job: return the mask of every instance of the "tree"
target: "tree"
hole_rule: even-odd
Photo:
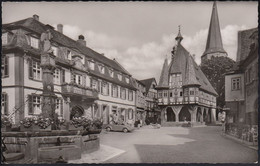
[[[201,69],[205,75],[208,79],[211,84],[218,94],[219,95],[217,98],[217,106],[221,107],[222,109],[225,104],[225,74],[230,71],[233,70],[234,64],[235,66],[235,61],[227,57],[212,57],[212,58],[207,60],[203,60],[201,64]]]

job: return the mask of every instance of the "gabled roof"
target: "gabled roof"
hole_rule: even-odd
[[[215,53],[217,52],[226,53],[226,52],[223,47],[221,35],[219,21],[217,9],[216,1],[214,1],[211,18],[208,34],[208,35],[205,52],[204,51],[203,56],[210,53]]]
[[[236,62],[242,61],[246,59],[246,58],[249,54],[250,50],[250,45],[251,45],[253,41],[254,40],[249,37],[254,33],[258,32],[258,28],[257,27],[255,28],[249,29],[241,31],[238,32],[238,40],[237,55]]]
[[[7,24],[3,24],[2,27],[4,29],[14,29],[18,27],[21,27],[27,30],[34,32],[39,35],[44,32],[48,29],[50,30],[53,36],[53,41],[60,44],[65,47],[78,50],[79,51],[87,57],[95,60],[95,61],[103,63],[108,66],[125,74],[130,75],[125,69],[123,69],[121,65],[120,66],[118,62],[116,62],[93,50],[88,47],[79,44],[74,40],[59,32],[55,30],[49,26],[42,23],[38,21],[33,18],[29,18]]]
[[[140,80],[140,82],[141,82],[145,85],[146,89],[146,93],[148,93],[149,90],[153,81],[155,81],[156,85],[157,84],[155,78],[148,78],[150,79]]]
[[[166,75],[163,71],[160,78],[160,80],[165,77],[165,75],[169,76],[170,74],[175,73],[181,73],[183,82],[183,86],[197,86],[201,89],[217,96],[218,95],[204,74],[194,60],[188,51],[182,46],[181,42],[179,42],[176,46],[176,51],[172,60],[169,67],[168,73]],[[162,82],[159,82],[159,85],[161,85]],[[163,69],[165,69],[165,66],[163,66]],[[169,85],[169,82],[167,82],[167,85]]]
[[[169,87],[168,84],[168,79],[169,75],[168,70],[169,72],[168,63],[167,57],[164,62],[164,63],[160,77],[160,79],[157,87],[159,88],[168,87]]]
[[[62,46],[65,47],[75,50],[80,53],[84,55],[89,59],[93,59],[97,62],[106,65],[105,70],[106,74],[101,74],[97,68],[93,70],[89,70],[89,73],[109,81],[111,81],[118,84],[119,85],[130,88],[131,89],[135,89],[133,85],[133,83],[132,79],[129,79],[129,83],[126,83],[124,75],[122,78],[122,81],[118,80],[117,75],[119,72],[124,74],[128,77],[131,77],[130,73],[125,70],[117,61],[110,59],[99,53],[98,53],[91,49],[85,46],[80,44],[76,41],[57,31],[52,27],[50,25],[46,25],[40,22],[33,18],[28,18],[22,20],[7,24],[3,24],[2,27],[3,29],[8,30],[16,29],[21,28],[26,30],[36,35],[36,36],[40,36],[41,34],[49,29],[53,37],[51,42],[57,43]],[[40,50],[38,49],[34,49],[28,45],[23,44],[27,42],[20,42],[18,41],[24,40],[26,41],[25,35],[22,35],[18,33],[16,34],[15,34],[11,44],[7,45],[2,48],[7,49],[18,48],[28,51],[32,52],[39,55],[40,54]],[[113,68],[115,73],[113,78],[111,77],[110,76],[108,72],[108,68]]]

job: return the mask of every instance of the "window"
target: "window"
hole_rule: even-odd
[[[100,64],[101,65],[98,65],[99,70],[103,75],[104,73],[104,65]]]
[[[74,83],[81,85],[83,84],[83,80],[81,75],[75,74],[74,73],[73,78]]]
[[[168,95],[167,91],[164,92],[164,97],[167,97]]]
[[[70,50],[67,50],[67,59],[70,60],[71,60],[72,56],[72,54]]]
[[[29,115],[40,114],[41,112],[41,97],[38,95],[29,95],[29,100],[28,104],[29,108],[28,113]]]
[[[162,98],[162,92],[159,92],[158,95],[159,98]]]
[[[91,87],[94,89],[98,90],[98,81],[94,79],[91,79]]]
[[[94,61],[93,60],[89,60],[88,63],[90,69],[93,70],[94,70]]]
[[[118,73],[118,78],[121,82],[122,80],[122,74],[120,73]]]
[[[9,64],[8,66],[9,61],[7,56],[3,55],[2,58],[1,71],[2,77],[7,77],[9,74],[9,68],[8,70]]]
[[[170,97],[172,97],[172,92],[170,92]]]
[[[63,69],[60,70],[61,74],[61,83],[65,83],[65,70]]]
[[[232,78],[232,90],[239,90],[240,88],[240,78]]]
[[[124,78],[126,79],[126,83],[130,84],[129,83],[129,78],[128,77]]]
[[[113,69],[109,69],[110,78],[111,77],[115,76],[114,75],[114,73]]]
[[[183,92],[180,92],[180,96],[183,96]]]
[[[8,115],[9,114],[8,111],[8,95],[6,93],[2,93],[1,98],[2,96],[1,105],[1,114],[4,115]]]
[[[190,90],[190,95],[194,95],[195,94],[193,90],[191,92]]]
[[[54,46],[52,46],[53,52],[54,55],[57,56],[58,56],[58,48]]]
[[[29,78],[31,79],[38,80],[42,80],[42,73],[40,65],[40,62],[36,61],[30,59],[29,62]]]
[[[118,86],[114,85],[112,85],[112,97],[118,97]]]
[[[127,91],[129,92],[128,95],[128,100],[133,101],[133,91],[131,90]]]
[[[54,77],[53,82],[54,80],[54,84],[60,84],[61,79],[60,76],[60,69],[55,69],[53,76]]]
[[[120,91],[121,92],[120,95],[121,99],[126,99],[126,89],[125,88],[121,88]]]
[[[63,107],[62,98],[58,98],[56,99],[55,108],[55,114],[56,112],[59,116],[63,116]]]
[[[109,95],[109,84],[106,82],[102,82],[101,90],[101,94],[105,95]]]
[[[39,39],[32,37],[31,38],[31,46],[38,49],[39,47]]]
[[[3,33],[2,36],[2,45],[8,44],[8,33]]]

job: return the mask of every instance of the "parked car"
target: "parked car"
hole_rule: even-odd
[[[127,125],[121,124],[123,125],[115,124],[109,124],[105,126],[106,131],[121,131],[126,132],[124,133],[130,132],[134,130],[134,127],[129,125]]]

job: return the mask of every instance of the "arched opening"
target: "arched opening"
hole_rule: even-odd
[[[208,109],[208,121],[210,124],[211,120],[211,109]]]
[[[173,108],[168,107],[166,110],[167,116],[167,121],[169,122],[176,121],[176,118],[174,113],[172,109]]]
[[[196,121],[198,122],[202,122],[202,114],[201,109],[202,108],[198,107],[196,117]]]
[[[84,112],[84,109],[80,106],[77,105],[77,106],[72,107],[70,115],[70,120],[74,117],[79,117],[83,116]]]
[[[205,108],[204,110],[203,117],[203,121],[206,122],[207,120],[207,113]]]
[[[179,121],[191,121],[191,115],[187,107],[185,105],[181,110],[179,114]]]

